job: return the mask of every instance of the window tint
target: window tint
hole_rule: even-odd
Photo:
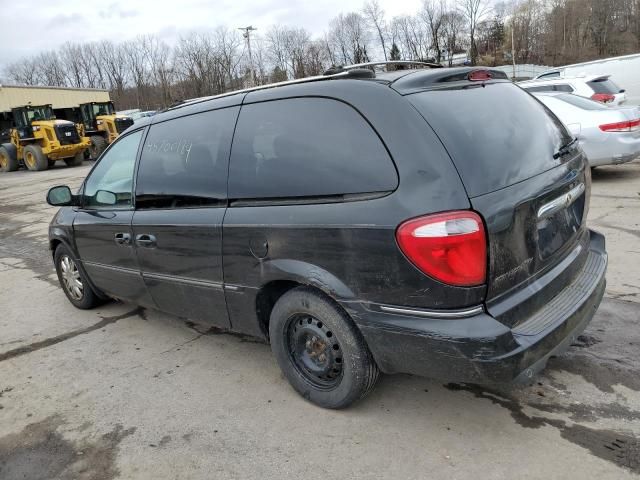
[[[308,197],[386,191],[394,190],[397,186],[397,174],[392,161],[379,138],[362,116],[351,107],[336,100],[313,98],[297,98],[245,105],[242,109],[234,138],[229,180],[229,197],[234,198]]]
[[[598,80],[590,81],[586,83],[593,89],[594,93],[611,94],[616,94],[620,92],[620,88],[612,81],[608,79],[600,79]]]
[[[555,87],[555,91],[565,92],[569,93],[573,92],[574,89],[569,85],[567,84],[558,84],[553,87]]]
[[[136,208],[180,208],[218,205],[226,199],[228,160],[233,131],[239,107],[233,107],[186,116],[151,126],[144,145],[139,169],[136,190]]]
[[[444,143],[460,173],[468,192],[472,197],[493,191],[543,172],[559,164],[562,160],[554,157],[560,146],[572,140],[563,124],[534,98],[510,83],[500,82],[472,88],[462,88],[416,93],[406,97],[426,119]]]
[[[593,100],[578,96],[574,95],[563,94],[556,97],[561,100],[572,105],[585,110],[608,110],[609,108],[601,103]]]
[[[112,204],[107,205],[99,201],[106,197],[97,194],[101,191],[113,192],[116,197],[116,208],[128,207],[132,206],[132,186],[136,156],[143,131],[139,130],[120,139],[110,147],[97,164],[86,181],[84,192],[84,203],[86,207],[95,208],[114,208]]]

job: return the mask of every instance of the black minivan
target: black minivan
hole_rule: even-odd
[[[370,392],[379,374],[401,372],[471,383],[526,381],[544,367],[549,357],[565,350],[590,321],[604,294],[607,258],[603,236],[587,228],[591,175],[584,155],[560,121],[540,103],[496,70],[465,68],[399,70],[375,74],[369,69],[339,69],[318,77],[186,102],[131,127],[103,153],[75,195],[65,186],[50,189],[47,202],[61,207],[50,225],[50,245],[60,282],[69,300],[78,308],[91,308],[109,296],[267,340],[286,378],[303,397],[326,408],[343,408]]]

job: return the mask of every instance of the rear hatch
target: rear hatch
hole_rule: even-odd
[[[480,213],[486,223],[488,239],[488,279],[486,303],[489,312],[508,325],[514,326],[552,299],[578,272],[586,258],[588,237],[585,223],[590,185],[590,171],[586,166],[584,155],[560,121],[536,99],[510,82],[468,82],[457,82],[450,87],[424,91],[406,96],[432,127],[447,149],[464,184],[473,209]]]
[[[589,87],[593,90],[595,98],[596,100],[598,95],[612,95],[615,99],[609,103],[613,105],[623,105],[626,101],[626,93],[607,76],[602,76],[586,82]]]

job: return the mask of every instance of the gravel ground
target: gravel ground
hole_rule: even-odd
[[[640,329],[638,324],[640,295],[640,162],[594,170],[589,224],[606,235],[610,261],[606,296],[591,325],[566,354],[552,360],[543,374],[530,386],[491,388],[441,382],[403,375],[383,377],[373,395],[346,411],[324,411],[304,401],[288,386],[273,360],[268,346],[243,337],[211,333],[187,320],[126,304],[111,303],[91,312],[73,309],[58,286],[46,244],[46,229],[54,210],[43,203],[45,189],[56,184],[78,185],[90,166],[67,168],[61,166],[45,172],[17,172],[0,175],[0,479],[175,479],[319,477],[342,478],[558,479],[575,478],[621,479],[640,477]]]

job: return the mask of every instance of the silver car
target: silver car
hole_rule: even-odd
[[[567,126],[570,131],[578,140],[592,167],[606,165],[625,163],[634,159],[640,155],[640,108],[636,106],[622,107],[610,107],[598,102],[568,93],[538,92],[532,94],[545,105]]]

